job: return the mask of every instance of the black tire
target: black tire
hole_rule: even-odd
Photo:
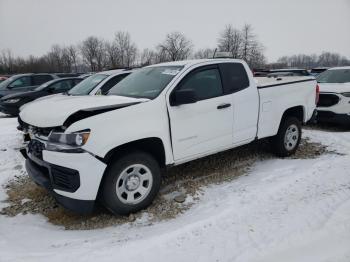
[[[271,138],[270,141],[273,152],[275,154],[280,157],[287,157],[294,154],[298,148],[301,139],[302,133],[301,122],[295,117],[287,117],[283,119],[282,120],[277,135]],[[285,139],[287,131],[290,127],[294,130],[296,128],[299,135],[298,136],[295,140],[295,145],[290,143],[285,143]]]
[[[161,182],[161,173],[159,165],[152,155],[139,151],[135,151],[133,152],[111,161],[103,179],[100,198],[105,207],[114,214],[119,215],[127,215],[143,209],[149,206],[156,196],[159,190]],[[122,184],[127,193],[126,195],[131,194],[133,199],[137,194],[136,190],[127,190],[127,178],[123,179],[124,176],[132,167],[125,171],[129,167],[135,165],[143,165],[151,172],[152,180],[152,184],[151,182],[149,191],[144,198],[137,203],[125,203],[127,200],[125,196],[119,194],[124,190],[117,188],[117,182],[118,186]],[[139,189],[141,184],[139,179]],[[138,173],[141,176],[142,178],[142,174]],[[128,177],[132,176],[127,174]]]

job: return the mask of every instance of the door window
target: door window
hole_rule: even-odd
[[[62,92],[67,91],[72,88],[73,84],[72,86],[72,81],[70,80],[63,80],[65,81],[60,81],[50,86],[50,89],[52,89],[56,92]]]
[[[183,90],[184,89],[191,89],[195,91],[196,96],[197,100],[203,100],[216,97],[223,95],[223,91],[221,82],[220,73],[218,68],[210,68],[206,69],[197,70],[192,73],[181,82],[178,88]]]
[[[54,78],[50,75],[36,75],[34,76],[33,77],[34,85],[40,85],[53,79]]]
[[[21,77],[14,81],[8,86],[11,88],[20,88],[24,87],[31,86],[31,80],[30,76],[25,76]]]

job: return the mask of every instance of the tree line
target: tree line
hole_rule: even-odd
[[[323,67],[350,66],[350,60],[345,57],[333,52],[324,52],[318,55],[316,54],[309,55],[303,54],[288,56],[284,56],[278,59],[276,63],[270,66],[275,67],[290,67],[309,68],[313,68],[322,66]]]
[[[75,45],[64,46],[56,44],[45,54],[41,56],[35,56],[31,55],[26,58],[14,56],[10,49],[5,49],[0,52],[0,73],[9,73],[7,74],[30,72],[93,72],[111,69],[142,66],[163,62],[181,60],[193,58],[211,58],[218,51],[227,52],[231,53],[232,57],[245,60],[251,68],[278,67],[296,67],[309,68],[317,66],[335,66],[339,65],[350,64],[348,59],[337,54],[326,52],[320,55],[298,55],[281,57],[274,65],[268,65],[264,53],[265,48],[258,38],[254,31],[252,26],[248,24],[239,29],[229,24],[218,34],[217,43],[216,47],[199,49],[195,49],[192,41],[183,34],[175,31],[166,34],[164,40],[152,48],[147,48],[140,50],[132,39],[130,33],[123,31],[119,31],[115,33],[113,40],[107,40],[93,36],[88,37],[79,43]]]

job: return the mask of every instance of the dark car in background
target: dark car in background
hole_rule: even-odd
[[[316,76],[320,74],[329,69],[329,67],[320,67],[316,68],[312,68],[310,72],[313,76]]]
[[[38,98],[50,95],[66,92],[68,91],[77,84],[84,79],[77,77],[73,77],[69,78],[60,78],[52,80],[41,85],[33,90],[34,91],[21,92],[5,96],[0,99],[0,112],[11,115],[15,116],[19,114],[19,110],[21,106],[29,102],[31,102]]]
[[[311,74],[305,69],[271,69],[267,75],[267,77],[272,77],[289,76],[311,76]]]
[[[34,89],[42,84],[52,80],[58,78],[56,75],[52,74],[40,73],[42,74],[36,74],[30,73],[32,74],[20,74],[12,76],[0,83],[0,98],[4,96],[20,92],[24,92],[34,90]]]

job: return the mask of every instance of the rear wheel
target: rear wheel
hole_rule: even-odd
[[[271,141],[273,152],[277,155],[281,157],[286,157],[291,155],[295,153],[300,143],[302,133],[301,124],[297,118],[293,117],[288,117],[283,119],[278,131],[277,135],[272,138]]]
[[[106,208],[115,214],[123,215],[127,215],[145,208],[150,205],[158,192],[160,187],[161,178],[161,174],[158,162],[149,154],[142,152],[134,152],[113,161],[106,172],[102,187],[101,198]]]

